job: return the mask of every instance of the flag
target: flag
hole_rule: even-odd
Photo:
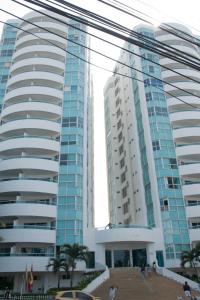
[[[31,269],[28,273],[27,287],[29,292],[32,292],[33,284],[33,266],[31,266]]]
[[[25,289],[28,290],[28,272],[27,265],[26,263],[25,274]]]

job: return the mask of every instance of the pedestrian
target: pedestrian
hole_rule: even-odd
[[[191,291],[190,287],[187,282],[187,280],[183,286],[183,290],[185,294],[186,297],[191,297]]]
[[[118,288],[113,286],[112,285],[109,289],[109,300],[114,300],[116,295],[116,293]]]
[[[10,294],[10,289],[9,291],[8,287],[6,287],[5,294],[4,293],[4,298],[5,300],[10,299],[11,295]]]
[[[156,262],[154,261],[152,265],[152,270],[153,268],[154,273],[156,273]]]
[[[144,263],[141,267],[140,271],[143,278],[147,277],[146,276],[145,270],[145,266]]]

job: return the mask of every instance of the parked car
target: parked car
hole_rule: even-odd
[[[100,298],[79,290],[70,290],[68,291],[62,291],[57,293],[55,297],[55,300],[86,300],[100,300]]]

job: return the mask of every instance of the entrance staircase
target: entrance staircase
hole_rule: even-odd
[[[177,296],[182,296],[184,300],[189,298],[184,298],[183,290],[182,289],[182,285],[172,280],[157,274],[150,272],[144,279],[140,272],[137,268],[116,268],[114,269],[110,269],[110,278],[107,280],[95,290],[91,293],[95,296],[98,297],[102,300],[109,300],[108,295],[109,287],[113,285],[118,287],[118,289],[115,300],[177,300]],[[200,296],[199,292],[193,291],[192,296],[196,295]]]

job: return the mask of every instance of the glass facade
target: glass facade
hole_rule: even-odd
[[[6,24],[5,24],[3,29],[2,36],[0,44],[0,113],[2,107],[3,99],[5,94],[7,81],[8,79],[11,62],[14,49],[16,36],[17,32],[17,28],[15,28]],[[16,20],[9,20],[6,22],[12,25],[17,26],[18,26],[19,22]]]
[[[143,177],[143,181],[145,192],[145,197],[147,212],[147,221],[149,226],[154,227],[155,225],[152,196],[151,191],[151,186],[149,172],[147,156],[146,150],[146,146],[144,134],[144,130],[142,116],[140,100],[137,81],[133,79],[132,82],[134,97],[135,110],[137,126],[139,142],[140,153],[141,157],[142,171]],[[133,78],[137,78],[137,74],[136,73],[132,68],[131,73]],[[130,59],[131,63],[134,63],[134,55],[130,53]],[[130,50],[133,51],[132,47]],[[131,47],[131,45],[128,46]]]
[[[160,202],[160,206],[164,235],[166,258],[169,259],[180,258],[181,252],[189,249],[190,245],[189,236],[187,225],[185,207],[180,181],[179,173],[176,159],[175,146],[174,147],[172,132],[168,113],[166,100],[161,79],[161,71],[159,66],[154,63],[155,62],[159,63],[159,59],[157,55],[145,49],[140,49],[142,60],[141,58],[142,69],[147,75],[143,74],[147,108],[152,142],[153,153],[154,157],[158,189]],[[152,38],[154,38],[154,32],[146,29],[140,29],[139,32]],[[149,58],[152,62],[145,59]],[[158,78],[159,79],[152,78],[151,76]]]
[[[66,59],[65,77],[64,88],[63,113],[62,123],[61,144],[60,166],[59,175],[58,211],[57,218],[57,245],[62,245],[68,243],[72,244],[75,243],[83,244],[83,163],[84,119],[85,82],[86,70],[85,63],[79,59],[68,53],[67,52]],[[85,30],[85,26],[71,21],[70,24],[74,26],[68,28],[68,38],[81,44],[86,45],[86,34],[75,28],[80,28]],[[76,55],[84,59],[86,55],[84,47],[77,45],[72,42],[68,42],[67,51]]]

